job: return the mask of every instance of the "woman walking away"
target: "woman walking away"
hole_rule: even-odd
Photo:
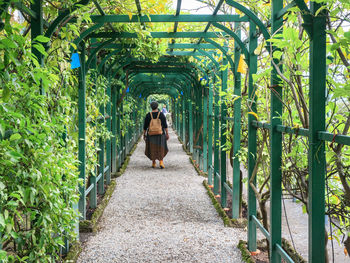
[[[159,160],[159,165],[161,169],[165,168],[164,164],[163,159],[168,152],[167,143],[168,138],[169,140],[168,128],[165,115],[158,110],[158,103],[154,101],[150,104],[152,112],[147,113],[144,122],[144,129],[143,133],[144,139],[146,143],[145,155],[152,161],[152,168],[156,168],[156,160]]]

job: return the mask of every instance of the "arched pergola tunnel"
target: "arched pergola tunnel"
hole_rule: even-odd
[[[233,175],[226,175],[227,152],[223,147],[226,143],[227,123],[233,121],[234,126],[233,156],[237,156],[240,150],[241,118],[248,118],[248,180],[253,176],[256,163],[257,149],[257,129],[268,129],[270,134],[270,181],[271,191],[270,230],[265,229],[257,218],[256,198],[252,188],[248,185],[248,247],[251,252],[257,249],[256,234],[257,228],[265,235],[270,244],[270,262],[281,262],[281,257],[287,262],[293,262],[289,255],[284,251],[281,244],[282,190],[282,133],[309,137],[309,262],[325,262],[324,250],[325,222],[325,165],[324,142],[329,141],[350,145],[349,136],[335,135],[326,132],[325,123],[326,40],[326,21],[320,4],[311,1],[309,7],[301,0],[296,0],[287,6],[283,6],[283,0],[271,0],[271,29],[265,27],[266,21],[262,21],[253,13],[238,2],[233,0],[219,1],[212,15],[180,15],[181,0],[178,0],[176,14],[143,16],[140,1],[135,0],[140,15],[106,15],[95,0],[93,2],[102,14],[90,16],[94,25],[83,32],[74,43],[78,48],[81,66],[79,70],[79,144],[80,178],[85,181],[86,175],[86,85],[86,75],[90,69],[95,69],[97,73],[105,76],[108,80],[106,93],[110,99],[106,106],[99,109],[105,117],[101,121],[113,135],[110,139],[99,140],[99,174],[80,186],[79,212],[83,221],[86,215],[86,201],[89,197],[89,206],[94,209],[97,205],[97,193],[104,194],[104,185],[110,183],[111,175],[117,172],[139,137],[142,130],[143,114],[148,105],[145,99],[152,94],[168,94],[172,99],[174,128],[188,150],[204,172],[208,173],[208,183],[213,186],[214,194],[221,194],[221,207],[226,207],[227,194],[232,196],[232,212],[234,218],[238,218],[240,205],[240,163],[238,158],[233,158]],[[309,96],[310,126],[309,130],[283,126],[280,116],[283,114],[282,85],[274,66],[271,75],[271,114],[269,123],[259,122],[255,116],[258,97],[253,79],[257,69],[257,56],[254,52],[258,46],[259,36],[263,37],[269,52],[278,50],[267,40],[278,31],[283,30],[283,16],[295,5],[303,11],[304,26],[310,38],[310,92]],[[121,55],[123,49],[133,50],[133,45],[127,46],[117,42],[122,39],[138,38],[137,33],[106,31],[114,23],[150,23],[174,22],[174,32],[150,32],[150,37],[174,39],[174,43],[169,44],[167,53],[156,62],[146,61],[132,57],[131,52]],[[34,0],[30,10],[22,8],[32,17],[32,42],[39,35],[50,37],[65,20],[69,16],[81,6],[89,4],[90,0],[81,0],[70,9],[63,12],[49,25],[47,31],[43,31],[42,0]],[[249,68],[248,81],[248,89],[251,113],[247,116],[241,116],[241,75],[237,69],[242,54]],[[239,98],[234,101],[234,118],[227,117],[227,110],[220,92],[227,91],[228,76],[234,77],[234,94]],[[203,32],[177,32],[178,23],[205,22],[207,26]],[[219,15],[218,11],[224,2],[245,15]],[[227,53],[227,46],[219,44],[218,38],[227,40],[234,39],[235,45],[233,57]],[[240,23],[249,23],[249,37],[241,40]],[[123,110],[123,101],[131,97],[135,103],[129,111]],[[39,64],[43,65],[43,54],[33,47],[33,53],[37,56]],[[198,39],[198,43],[180,43],[179,40],[187,38]],[[220,22],[235,22],[235,31],[226,27]],[[233,176],[233,188],[229,187],[227,176]],[[220,53],[223,59],[220,63],[213,57]],[[207,60],[207,68],[201,67],[200,60]],[[198,63],[188,63],[188,57],[193,57]],[[132,120],[121,127],[122,123],[126,118]],[[278,60],[274,58],[274,63],[278,65]],[[256,185],[256,178],[251,180]],[[215,31],[208,30],[215,27]]]

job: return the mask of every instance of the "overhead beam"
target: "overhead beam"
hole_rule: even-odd
[[[175,16],[179,16],[181,8],[181,4],[182,0],[177,0],[177,5],[176,12]],[[178,24],[178,22],[175,22],[174,24],[174,28],[173,32],[177,32]],[[172,39],[172,44],[176,43],[175,42],[175,39]],[[173,49],[170,50],[173,51]]]
[[[140,68],[136,69],[132,69],[133,72],[138,73],[155,73],[172,72],[178,73],[182,72],[186,72],[186,70],[182,69],[163,68]]]
[[[217,16],[216,15],[220,9],[221,7],[224,2],[224,0],[220,0],[215,8],[213,12],[213,16]],[[204,28],[204,32],[207,32],[210,27],[212,21],[209,21],[205,29]],[[203,39],[202,37],[201,37],[198,42],[197,44],[200,44]]]
[[[102,8],[96,0],[93,0],[93,2],[96,7],[101,15],[104,16],[106,15]],[[109,22],[108,24],[109,28],[113,31],[115,31],[113,27]]]
[[[151,37],[154,38],[218,38],[228,36],[228,33],[218,32],[176,32],[150,32]],[[138,34],[134,33],[124,32],[100,32],[98,33],[92,33],[87,36],[87,37],[92,38],[139,38]]]
[[[191,51],[174,51],[172,52],[168,51],[167,54],[177,56],[206,56],[203,53]]]
[[[195,48],[200,49],[216,49],[218,48],[211,44],[204,44],[180,43],[175,43],[173,44],[169,44],[168,47],[170,49],[191,49]]]
[[[170,44],[168,45],[168,49],[191,49],[195,48],[202,49],[218,49],[214,45],[205,43],[201,44],[187,43],[173,43],[175,44]],[[133,44],[122,44],[113,43],[103,46],[103,49],[115,49],[128,48],[132,48],[137,47]],[[98,48],[98,46],[102,43],[100,42],[96,42],[89,47],[89,49],[93,49]]]
[[[177,0],[177,5],[176,12],[175,16],[179,16],[180,15],[181,5],[182,0]],[[176,32],[177,30],[178,25],[178,21],[176,21],[174,25],[174,29],[173,32]]]
[[[154,23],[163,22],[161,23],[168,22],[249,22],[248,17],[245,16],[241,17],[238,15],[189,15],[183,14],[185,15],[180,15],[176,16],[172,15],[148,15],[150,16],[143,15],[141,16],[137,15],[133,15],[131,20],[128,15],[94,15],[90,16],[92,22],[97,23],[110,23],[145,23],[150,22]]]

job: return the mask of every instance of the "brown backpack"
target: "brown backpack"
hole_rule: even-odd
[[[161,135],[163,133],[161,124],[161,120],[159,118],[160,113],[159,111],[156,119],[153,118],[153,116],[152,112],[150,112],[151,118],[150,124],[148,130],[148,134],[151,135]]]

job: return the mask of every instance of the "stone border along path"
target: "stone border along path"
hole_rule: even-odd
[[[221,263],[228,262],[235,263],[242,262],[240,252],[237,248],[238,241],[246,238],[246,232],[240,229],[224,227],[222,219],[218,215],[210,200],[202,183],[204,178],[198,175],[190,163],[189,158],[183,150],[173,130],[169,129],[170,138],[168,142],[169,152],[164,161],[166,169],[151,169],[151,162],[144,154],[145,143],[141,141],[131,157],[130,162],[124,174],[117,179],[117,186],[102,216],[97,234],[89,236],[79,257],[78,262],[136,262],[202,262]]]

